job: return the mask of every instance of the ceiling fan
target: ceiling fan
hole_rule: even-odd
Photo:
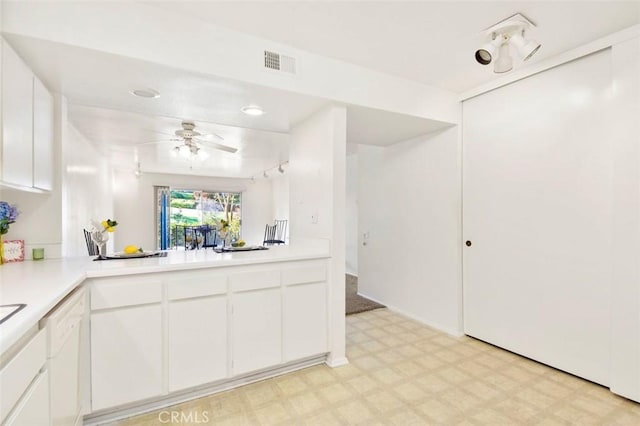
[[[225,139],[215,133],[207,134],[202,134],[195,130],[196,124],[191,121],[183,121],[181,124],[182,129],[176,130],[173,134],[177,137],[161,141],[148,142],[143,144],[156,144],[170,142],[181,142],[182,144],[176,145],[173,149],[176,154],[185,153],[188,155],[197,155],[201,148],[200,145],[204,147],[215,149],[231,153],[237,152],[237,148],[211,141],[205,138],[212,136],[222,141]]]

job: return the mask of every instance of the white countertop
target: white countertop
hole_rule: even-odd
[[[115,276],[231,266],[325,258],[330,257],[328,248],[324,245],[304,245],[295,246],[274,246],[267,250],[220,254],[210,250],[180,251],[170,251],[166,257],[159,257],[98,261],[93,261],[93,257],[85,257],[11,263],[0,266],[0,305],[24,303],[28,305],[0,325],[0,354],[5,352],[36,324],[56,305],[87,278]]]

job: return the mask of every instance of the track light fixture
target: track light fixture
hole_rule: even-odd
[[[286,161],[270,168],[264,170],[261,175],[259,174],[255,175],[250,178],[252,182],[255,182],[255,177],[257,176],[261,176],[266,179],[270,178],[269,173],[277,171],[281,174],[285,174],[285,170],[284,166],[288,164],[290,162]]]
[[[518,13],[502,21],[483,31],[484,36],[490,39],[484,45],[475,52],[475,60],[482,65],[487,65],[494,62],[494,73],[501,73],[507,72],[513,69],[513,61],[510,52],[510,48],[513,47],[523,61],[529,60],[540,48],[541,44],[533,40],[527,40],[525,37],[525,31],[535,26],[531,21],[521,14]]]

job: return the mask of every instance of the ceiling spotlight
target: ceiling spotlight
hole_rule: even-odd
[[[502,73],[507,72],[513,69],[513,61],[510,54],[509,47],[513,46],[523,61],[530,59],[540,48],[541,44],[532,40],[526,40],[524,36],[526,30],[535,27],[533,23],[523,15],[518,13],[502,21],[483,31],[483,34],[491,40],[486,43],[479,49],[475,51],[475,60],[482,65],[487,65],[494,62],[494,73]]]
[[[148,89],[135,89],[130,92],[132,94],[139,97],[146,98],[151,98],[149,99],[157,98],[161,95],[160,94],[157,90],[146,88]]]
[[[512,58],[510,54],[510,49],[508,44],[501,45],[499,50],[499,54],[494,64],[494,73],[504,73],[513,70],[513,62]]]
[[[515,47],[523,61],[526,61],[532,57],[540,48],[541,44],[533,40],[526,41],[523,36],[519,34],[515,34],[510,37],[509,43]]]
[[[279,173],[283,174],[284,172],[284,170],[281,163],[278,167],[278,169],[277,169]]]
[[[263,172],[263,177],[266,178],[268,178],[269,177],[266,171]]]
[[[142,175],[141,165],[139,161],[137,164],[137,167],[134,173],[136,177],[136,178],[140,178]]]
[[[264,110],[259,106],[255,105],[248,105],[250,106],[245,106],[241,108],[241,111],[245,114],[253,116],[260,116],[264,114]]]
[[[504,37],[498,34],[491,42],[487,43],[475,52],[475,58],[478,63],[482,65],[487,65],[491,63],[500,47],[505,41]]]

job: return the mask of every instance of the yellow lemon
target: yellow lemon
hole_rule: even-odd
[[[242,247],[245,246],[246,242],[243,240],[239,240],[237,243],[238,247]]]
[[[133,245],[127,245],[124,249],[124,253],[128,254],[132,254],[138,252],[138,247]]]

